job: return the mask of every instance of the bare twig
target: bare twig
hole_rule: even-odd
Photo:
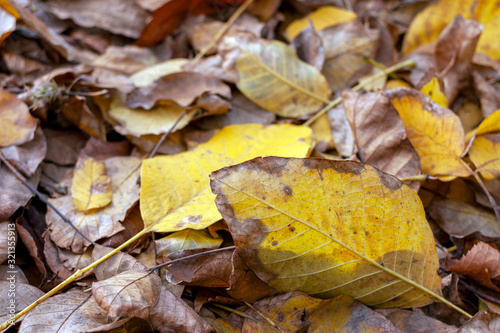
[[[171,133],[181,120],[187,114],[185,110],[184,110],[180,116],[177,119],[171,128],[165,133],[164,133],[151,152],[148,157],[149,158],[151,158],[155,156],[158,150],[161,145],[165,140],[170,133]]]

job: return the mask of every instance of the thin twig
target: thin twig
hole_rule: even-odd
[[[230,250],[234,250],[236,246],[229,246],[231,247],[226,247],[207,251],[183,257],[167,262],[148,268],[151,272],[155,270],[172,264],[181,261],[201,256],[223,251]]]
[[[247,302],[244,302],[244,304],[253,310],[259,315],[267,321],[268,323],[279,331],[284,333],[284,332],[272,319],[265,315],[257,309]]]
[[[85,235],[77,228],[73,224],[69,218],[68,218],[53,205],[46,199],[44,195],[37,190],[32,184],[28,182],[26,178],[10,163],[5,156],[1,150],[0,152],[0,159],[10,170],[16,177],[20,180],[35,194],[46,204],[53,209],[56,214],[60,216],[62,220],[68,224],[83,238],[92,245],[96,246],[97,244],[91,240]]]
[[[209,304],[219,308],[235,314],[241,317],[248,318],[257,322],[259,321],[255,318],[245,313],[234,309],[217,303],[211,303]]]
[[[158,150],[161,145],[165,140],[167,137],[174,129],[178,124],[183,117],[187,114],[185,110],[184,110],[180,116],[177,119],[171,128],[165,133],[162,136],[153,149],[148,157],[149,158],[151,158],[155,156]]]
[[[237,19],[248,7],[254,0],[246,0],[233,14],[220,30],[216,33],[214,37],[207,46],[204,47],[195,57],[192,61],[192,64],[196,62],[204,56],[212,47],[216,45],[216,44],[229,29]]]
[[[381,78],[388,74],[396,71],[405,67],[414,67],[416,64],[414,60],[409,59],[390,67],[385,70],[374,75],[361,82],[351,89],[354,91],[359,90]],[[303,124],[303,126],[309,126],[329,110],[342,102],[342,97],[338,97],[332,101]]]

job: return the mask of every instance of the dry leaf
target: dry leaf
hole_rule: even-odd
[[[398,309],[382,309],[376,311],[383,315],[393,323],[398,328],[401,333],[456,333],[458,327],[445,324],[442,322],[431,317],[420,314],[416,312]]]
[[[123,316],[136,316],[136,313],[142,312],[155,305],[158,301],[162,283],[160,278],[155,274],[145,270],[141,272],[139,271],[132,270],[125,271],[109,278],[92,284],[92,293],[94,298],[99,306],[108,312],[111,317]]]
[[[95,160],[92,157],[80,160],[75,167],[71,188],[71,193],[76,207],[79,211],[87,213],[92,210],[104,208],[111,203],[113,196],[113,192],[111,186],[111,177],[107,174],[105,165],[103,161]]]
[[[94,241],[111,236],[123,230],[123,228],[120,222],[124,219],[127,212],[136,202],[138,198],[139,186],[137,182],[140,170],[141,160],[133,157],[116,157],[105,160],[105,164],[107,171],[111,177],[111,184],[113,191],[113,201],[105,208],[93,213],[87,214],[78,211],[73,202],[73,198],[69,195],[54,199],[50,199],[51,203],[56,207],[83,233],[90,239]],[[82,253],[84,249],[88,244],[85,240],[74,231],[74,229],[61,219],[50,207],[46,217],[51,239],[61,248],[68,248],[77,253]]]
[[[474,317],[457,331],[457,333],[474,333],[478,332],[485,333],[494,333],[500,331],[500,316],[492,313],[489,313],[483,310],[479,310]]]
[[[1,148],[13,145],[19,145],[30,141],[34,138],[34,134],[37,127],[37,122],[36,118],[32,117],[26,104],[25,104],[9,92],[0,89],[0,148]]]
[[[432,233],[427,223],[422,205],[416,193],[395,178],[369,166],[354,162],[316,159],[303,159],[268,157],[249,161],[211,173],[211,185],[213,192],[217,195],[216,204],[223,217],[227,222],[239,253],[257,275],[272,286],[282,291],[298,290],[324,298],[340,295],[349,295],[368,305],[376,307],[409,307],[422,306],[432,302],[431,297],[421,290],[409,285],[391,273],[396,272],[420,285],[440,293],[440,278],[436,272],[439,265]],[[376,263],[390,270],[384,272]]]
[[[448,100],[442,91],[440,85],[439,80],[435,77],[434,77],[426,83],[419,91],[426,95],[430,98],[437,104],[445,108],[449,108]]]
[[[223,238],[218,239],[212,238],[206,230],[197,230],[187,229],[176,232],[155,241],[156,245],[156,251],[159,255],[166,256],[170,254],[181,250],[200,249],[214,249],[219,248],[223,241]]]
[[[151,84],[162,77],[175,73],[182,72],[182,67],[188,63],[187,59],[180,58],[178,59],[171,59],[164,62],[153,65],[136,72],[128,78],[133,82],[135,87],[142,87],[147,86]]]
[[[215,197],[210,191],[208,174],[224,166],[241,162],[261,155],[306,156],[311,146],[311,132],[309,128],[290,125],[274,125],[265,127],[257,124],[230,125],[223,129],[209,141],[188,152],[170,156],[161,156],[145,160],[143,164],[141,178],[141,212],[146,226],[154,225],[153,230],[159,232],[171,232],[188,228],[197,229],[204,229],[221,218],[213,201]]]
[[[476,132],[476,137],[469,151],[469,156],[476,167],[476,171],[479,171],[485,179],[490,180],[500,177],[500,110],[497,110],[482,122],[479,126]]]
[[[43,296],[45,293],[28,283],[28,281],[22,281],[19,277],[20,270],[16,271],[9,267],[10,274],[5,277],[8,279],[0,281],[0,305],[2,310],[0,310],[0,321],[4,322],[11,319],[16,314],[24,309],[39,298]],[[11,303],[11,300],[15,300],[15,304]],[[16,284],[14,288],[12,288],[12,284]],[[14,292],[15,296],[12,295]]]
[[[448,181],[458,177],[468,177],[472,172],[460,157],[464,149],[464,132],[459,119],[453,112],[434,103],[430,98],[418,91],[406,88],[400,88],[386,93],[403,121],[409,139],[420,157],[422,172],[438,177],[442,180]]]
[[[239,76],[237,87],[245,96],[264,109],[285,117],[301,117],[318,110],[324,103],[328,103],[329,91],[326,80],[320,72],[313,67],[301,61],[286,44],[278,41],[268,41],[256,38],[249,34],[240,33],[234,36],[229,36],[224,39],[224,43],[228,46],[238,50],[239,54],[236,60],[235,67]]]

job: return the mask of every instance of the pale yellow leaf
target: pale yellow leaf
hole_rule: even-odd
[[[106,168],[103,161],[95,160],[92,158],[87,158],[78,162],[75,168],[73,178],[71,189],[71,193],[76,207],[79,211],[84,212],[105,207],[111,202],[113,195],[111,184],[111,179],[106,172]]]

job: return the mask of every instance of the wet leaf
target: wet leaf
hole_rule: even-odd
[[[260,278],[281,291],[299,290],[318,297],[326,298],[341,295],[349,295],[368,305],[376,307],[410,307],[428,305],[433,300],[425,292],[406,283],[393,273],[399,274],[430,290],[440,293],[440,279],[436,272],[439,265],[432,233],[427,223],[421,202],[415,192],[395,178],[369,166],[354,162],[316,159],[301,159],[269,157],[259,158],[237,165],[219,170],[211,174],[212,191],[217,194],[216,203],[222,215],[227,222],[239,253]]]
[[[293,40],[300,32],[309,27],[309,20],[311,21],[315,30],[319,31],[331,26],[351,21],[357,17],[356,13],[333,6],[323,6],[303,18],[294,21],[285,29],[285,35],[288,40]]]
[[[161,288],[161,280],[157,275],[146,270],[141,272],[132,270],[130,271],[125,271],[109,278],[92,284],[92,294],[98,305],[109,313],[111,317],[124,316],[134,316],[135,313],[154,306],[158,301]]]
[[[106,168],[103,161],[94,160],[93,158],[88,158],[79,161],[75,168],[72,182],[71,191],[74,202],[77,209],[82,212],[88,212],[95,209],[99,209],[107,206],[112,200],[113,194],[111,186],[111,178],[106,172]]]
[[[320,109],[324,103],[328,103],[329,91],[326,80],[320,72],[313,67],[301,61],[286,44],[278,41],[268,41],[256,38],[249,34],[241,34],[235,37],[231,36],[225,38],[225,43],[241,52],[237,58],[235,66],[239,76],[237,87],[245,96],[264,109],[285,117],[299,117],[304,116]]]
[[[422,172],[439,177],[443,180],[451,180],[457,177],[466,177],[471,175],[471,170],[460,157],[464,149],[464,132],[459,119],[451,110],[442,107],[436,104],[428,97],[418,91],[406,88],[400,88],[387,93],[394,107],[395,107],[402,119],[409,139],[420,157]]]
[[[8,92],[0,89],[0,148],[1,148],[13,145],[19,145],[31,141],[34,137],[34,133],[37,127],[37,121],[29,112],[27,105]]]
[[[161,156],[145,160],[143,164],[141,178],[141,212],[146,226],[154,225],[152,230],[159,232],[171,232],[188,228],[197,229],[203,229],[212,224],[221,218],[213,201],[216,196],[210,192],[208,173],[224,166],[241,162],[261,155],[306,156],[311,146],[311,131],[307,128],[290,125],[274,125],[265,127],[257,124],[227,126],[209,141],[188,152],[170,156]]]

